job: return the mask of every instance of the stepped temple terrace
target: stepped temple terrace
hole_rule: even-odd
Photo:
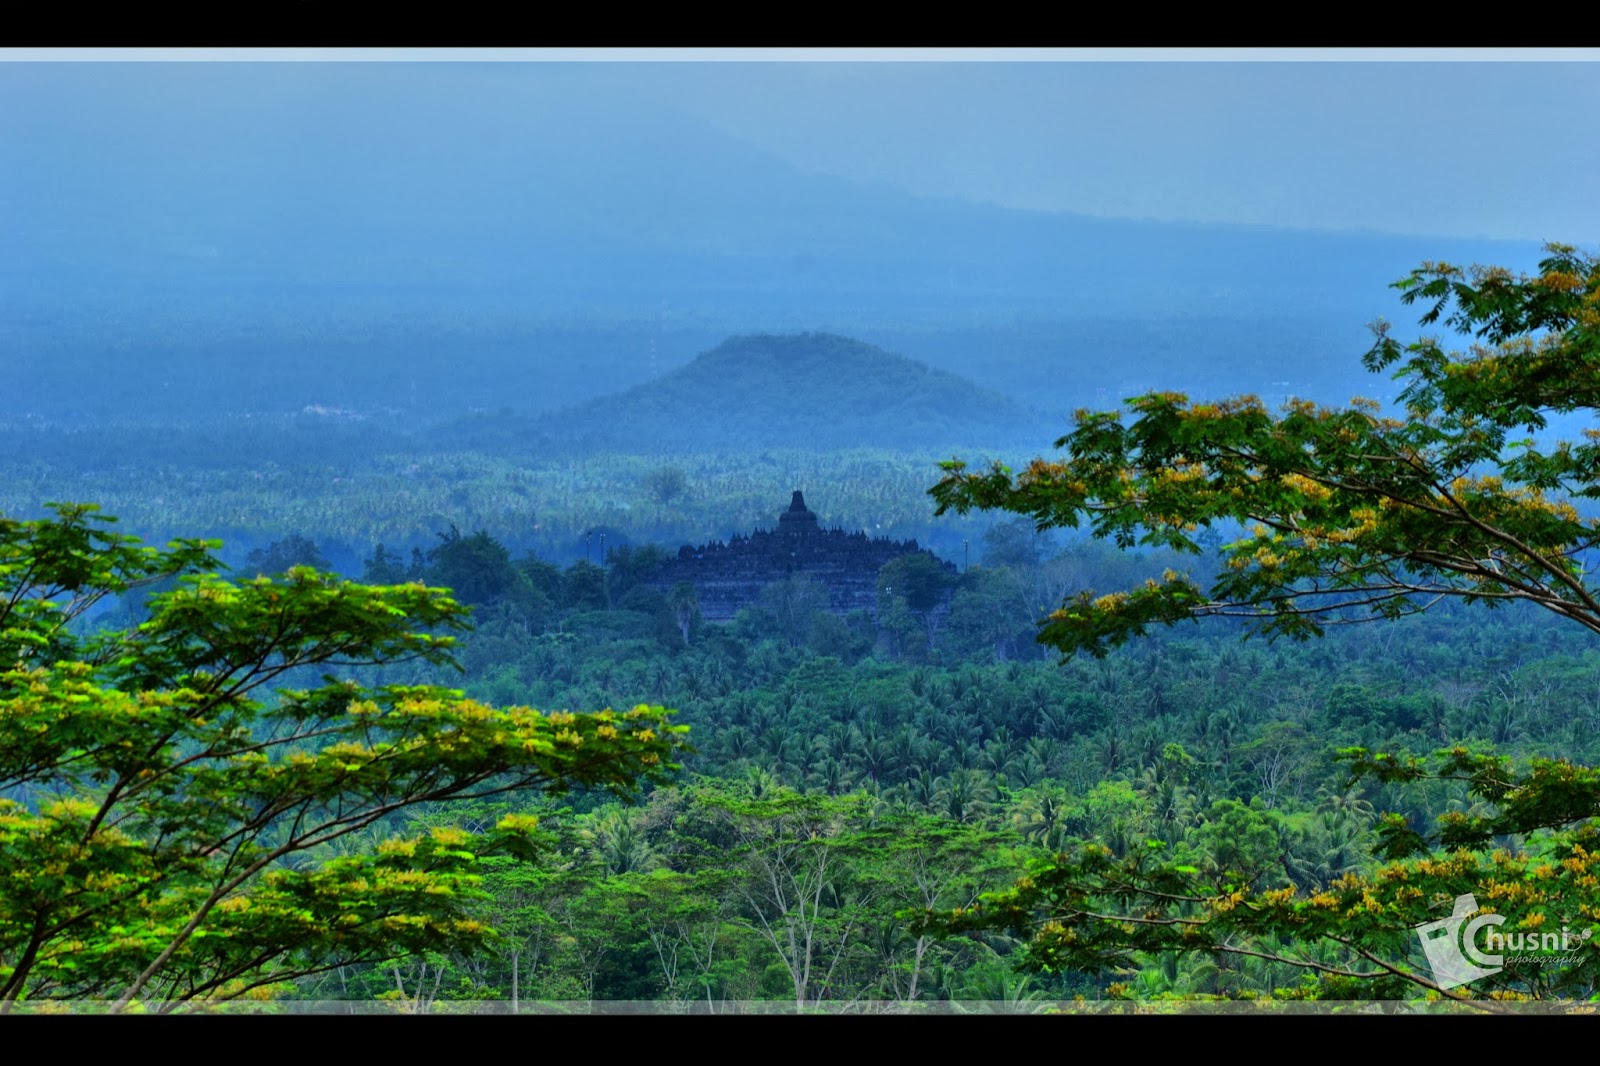
[[[828,611],[841,616],[860,609],[876,616],[879,570],[889,561],[920,551],[932,553],[911,542],[869,537],[864,533],[822,528],[815,513],[807,507],[801,491],[795,490],[789,507],[778,516],[776,529],[761,530],[696,547],[686,545],[664,562],[648,583],[666,590],[683,581],[695,586],[703,618],[711,622],[729,622],[740,609],[757,604],[764,587],[796,576],[813,580],[828,591]],[[941,566],[954,574],[955,565],[938,559]]]

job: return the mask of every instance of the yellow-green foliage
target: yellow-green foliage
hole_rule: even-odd
[[[441,687],[365,688],[325,675],[312,688],[272,689],[308,669],[415,658],[445,665],[465,612],[443,590],[414,585],[364,587],[297,566],[281,578],[230,583],[214,575],[213,542],[182,542],[160,552],[108,531],[91,506],[57,506],[53,518],[29,522],[0,518],[0,785],[0,1008],[46,1000],[104,1000],[120,1011],[147,999],[168,1010],[184,1002],[237,998],[327,967],[484,940],[494,934],[470,913],[479,894],[478,854],[492,849],[531,854],[533,820],[509,817],[481,836],[444,828],[320,862],[313,852],[425,804],[529,788],[558,792],[577,787],[624,792],[673,768],[684,732],[661,706],[583,713],[491,707]],[[131,631],[97,631],[84,624],[101,598],[176,574],[179,586],[152,599],[150,619]]]

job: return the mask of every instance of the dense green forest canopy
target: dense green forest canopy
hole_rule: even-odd
[[[1594,937],[1556,958],[1531,951],[1468,983],[1440,980],[1415,933],[1469,894],[1519,939],[1599,924],[1590,822],[1600,796],[1600,656],[1579,619],[1588,582],[1593,441],[1514,446],[1533,418],[1592,411],[1594,261],[1558,248],[1536,278],[1430,266],[1411,280],[1447,325],[1508,330],[1464,357],[1433,341],[1377,346],[1368,361],[1404,371],[1411,417],[1393,426],[1380,409],[1199,405],[1159,395],[1124,417],[1086,414],[1061,458],[1012,478],[948,469],[943,551],[960,572],[887,572],[875,610],[836,615],[802,584],[777,583],[724,626],[700,617],[692,588],[654,588],[647,579],[664,550],[766,522],[802,472],[838,489],[835,520],[927,542],[931,456],[869,451],[517,461],[503,453],[385,454],[363,470],[255,466],[129,465],[62,481],[68,458],[9,456],[29,516],[3,519],[9,669],[0,685],[0,828],[11,863],[0,882],[0,977],[8,1009],[194,1009],[585,1010],[630,1000],[664,1010],[1030,1010],[1131,1000],[1157,1010],[1209,1001],[1498,1008],[1515,999],[1571,1004],[1595,995]],[[249,531],[228,550],[200,540],[154,550],[115,534],[88,508],[39,509],[61,484],[102,489],[145,528]],[[1293,612],[1348,562],[1407,585],[1411,598]],[[1426,474],[1308,488],[1378,454],[1419,462]],[[1441,476],[1460,507],[1427,512]],[[1089,535],[1063,536],[1049,526],[1075,515]],[[1240,643],[1259,631],[1319,640]],[[1020,513],[997,522],[979,509],[998,502]],[[1133,590],[1142,620],[1106,590]],[[1406,507],[1363,502],[1374,485]],[[1455,554],[1419,556],[1436,537]]]
[[[746,55],[751,62],[613,62],[543,50],[492,57],[299,55],[311,62],[186,62],[150,51],[1,66],[0,196],[0,1013],[162,1013],[1345,1012],[1593,1012],[1600,947],[1600,616],[1597,257],[1531,239],[1564,226],[1592,238],[1592,64],[1103,62],[885,62],[896,55]]]
[[[579,791],[560,806],[521,792],[474,804],[424,805],[308,855],[301,867],[440,828],[482,832],[512,814],[539,818],[539,858],[486,854],[458,870],[475,915],[503,935],[482,943],[461,937],[389,963],[362,959],[276,988],[270,1001],[352,1009],[362,999],[404,1010],[468,1009],[488,999],[522,1004],[650,1000],[674,1009],[737,1010],[750,1001],[797,1004],[794,974],[760,921],[828,932],[830,975],[803,990],[811,1009],[853,1001],[970,1003],[1023,1011],[1078,994],[1098,998],[1128,974],[1097,977],[1089,967],[1017,975],[1027,942],[996,933],[953,937],[911,932],[905,912],[969,905],[1006,884],[1019,867],[1090,839],[1128,857],[1153,838],[1181,850],[1187,864],[1220,879],[1241,862],[1262,887],[1296,886],[1306,893],[1373,864],[1385,809],[1423,826],[1454,810],[1472,810],[1468,783],[1365,779],[1353,785],[1332,757],[1339,748],[1416,749],[1458,740],[1523,757],[1558,744],[1578,758],[1600,757],[1600,664],[1582,636],[1527,608],[1485,615],[1462,604],[1383,628],[1337,629],[1317,644],[1241,648],[1226,622],[1060,666],[1033,641],[1032,611],[1012,598],[1030,580],[1036,596],[1080,584],[1116,587],[1177,560],[1048,544],[1021,524],[997,531],[992,549],[1010,565],[972,568],[956,591],[961,614],[932,635],[917,625],[891,654],[872,626],[814,611],[793,643],[774,617],[756,609],[730,626],[678,625],[667,604],[607,604],[600,567],[579,562],[564,570],[529,559],[514,565],[543,596],[537,616],[514,594],[482,601],[457,649],[464,677],[417,662],[370,667],[363,683],[379,688],[442,681],[486,705],[621,706],[638,697],[679,707],[698,749],[682,756],[686,776],[631,808]],[[1153,951],[1122,962],[1145,996],[1302,995],[1296,967],[1202,953],[1173,954]],[[775,869],[805,885],[788,837],[794,824],[810,825],[829,846],[825,896],[811,912],[787,911],[746,891]]]
[[[608,788],[625,793],[643,779],[664,780],[682,733],[659,707],[544,714],[524,706],[498,711],[438,685],[388,685],[370,688],[317,671],[409,661],[445,666],[465,612],[444,590],[415,584],[364,587],[297,564],[273,576],[231,583],[215,576],[214,542],[191,540],[158,551],[115,532],[88,506],[58,506],[51,520],[0,522],[0,851],[0,1012],[20,1003],[97,1001],[114,1013],[149,1002],[155,1010],[252,996],[331,969],[483,941],[492,931],[474,916],[477,856],[497,847],[533,858],[535,818],[510,814],[478,834],[442,827],[338,850],[385,821],[421,806],[541,789]],[[148,598],[146,620],[128,629],[74,627],[100,600],[173,578],[178,585]]]
[[[1040,638],[1064,651],[1101,655],[1156,625],[1207,617],[1242,618],[1252,631],[1307,639],[1343,622],[1407,617],[1452,600],[1479,606],[1532,605],[1584,632],[1600,633],[1600,591],[1594,577],[1600,518],[1584,517],[1571,501],[1600,498],[1600,427],[1552,445],[1517,436],[1545,428],[1551,415],[1600,413],[1600,258],[1553,244],[1536,274],[1428,262],[1397,283],[1406,303],[1424,302],[1423,325],[1442,322],[1475,343],[1461,352],[1430,336],[1402,346],[1381,321],[1365,365],[1375,371],[1397,366],[1405,418],[1387,417],[1376,402],[1357,400],[1344,410],[1292,402],[1274,416],[1254,397],[1198,404],[1175,392],[1138,397],[1128,425],[1120,412],[1079,412],[1077,430],[1056,442],[1066,458],[1035,461],[1017,476],[1001,464],[979,474],[954,459],[934,493],[943,508],[993,507],[1029,515],[1040,529],[1086,523],[1097,537],[1199,553],[1199,533],[1222,519],[1254,524],[1251,535],[1222,547],[1222,565],[1208,584],[1173,570],[1125,593],[1080,592],[1050,614]],[[1368,777],[1388,782],[1453,781],[1467,786],[1472,806],[1444,814],[1435,833],[1398,813],[1378,825],[1378,853],[1394,862],[1366,876],[1346,876],[1309,893],[1264,885],[1237,859],[1215,877],[1182,853],[1161,848],[1122,857],[1095,841],[1035,864],[1014,889],[918,926],[947,930],[1004,928],[1029,937],[1026,963],[1041,970],[1109,968],[1151,952],[1235,953],[1301,967],[1309,996],[1343,996],[1365,981],[1397,997],[1410,986],[1461,1001],[1589,997],[1600,965],[1591,923],[1600,918],[1596,857],[1600,774],[1569,757],[1534,756],[1526,765],[1458,743],[1428,759],[1353,746],[1338,752],[1353,785]],[[1533,934],[1551,957],[1476,954],[1469,926],[1458,951],[1474,962],[1411,967],[1400,962],[1413,931],[1476,917]],[[1542,939],[1545,926],[1562,929],[1553,942]]]

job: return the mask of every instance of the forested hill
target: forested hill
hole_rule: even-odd
[[[1380,314],[1406,321],[1387,285],[1423,259],[1534,268],[1537,244],[1102,217],[928,197],[804,169],[692,116],[566,92],[530,91],[513,63],[423,80],[383,65],[165,64],[0,64],[0,98],[31,101],[0,112],[0,348],[16,387],[0,390],[0,418],[98,431],[111,422],[167,423],[287,415],[317,407],[392,414],[408,429],[480,410],[544,414],[646,381],[733,333],[827,329],[872,341],[1050,409],[1056,415],[1157,387],[1342,402],[1373,387],[1353,360],[1371,341],[1362,326]]]
[[[732,338],[657,379],[567,409],[540,421],[541,431],[552,439],[585,445],[666,447],[706,449],[794,446],[927,446],[957,442],[1038,441],[1053,431],[1046,417],[962,377],[846,337],[821,332],[789,335],[749,335]]]

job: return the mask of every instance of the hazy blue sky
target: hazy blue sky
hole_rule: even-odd
[[[854,177],[888,181],[920,193],[963,196],[1013,206],[1119,216],[1383,230],[1420,234],[1587,240],[1600,239],[1600,201],[1594,185],[1600,170],[1600,63],[1080,63],[787,65],[762,69],[704,66],[683,72],[637,71],[636,77],[661,79],[688,109],[801,165]]]
[[[1594,195],[1600,152],[1600,50],[1549,54],[1572,61],[1503,61],[1526,53],[1489,53],[1490,61],[1326,62],[861,61],[857,62],[676,61],[667,53],[642,53],[642,61],[564,62],[296,64],[242,86],[217,68],[217,93],[202,106],[225,110],[240,91],[292,96],[309,84],[431,85],[452,98],[482,93],[579,114],[589,107],[669,107],[684,111],[803,168],[914,191],[1020,207],[1126,217],[1385,230],[1416,235],[1600,241],[1600,198]],[[163,107],[161,66],[107,68],[123,108]],[[46,89],[30,98],[28,56],[13,50],[3,106],[51,108]]]

